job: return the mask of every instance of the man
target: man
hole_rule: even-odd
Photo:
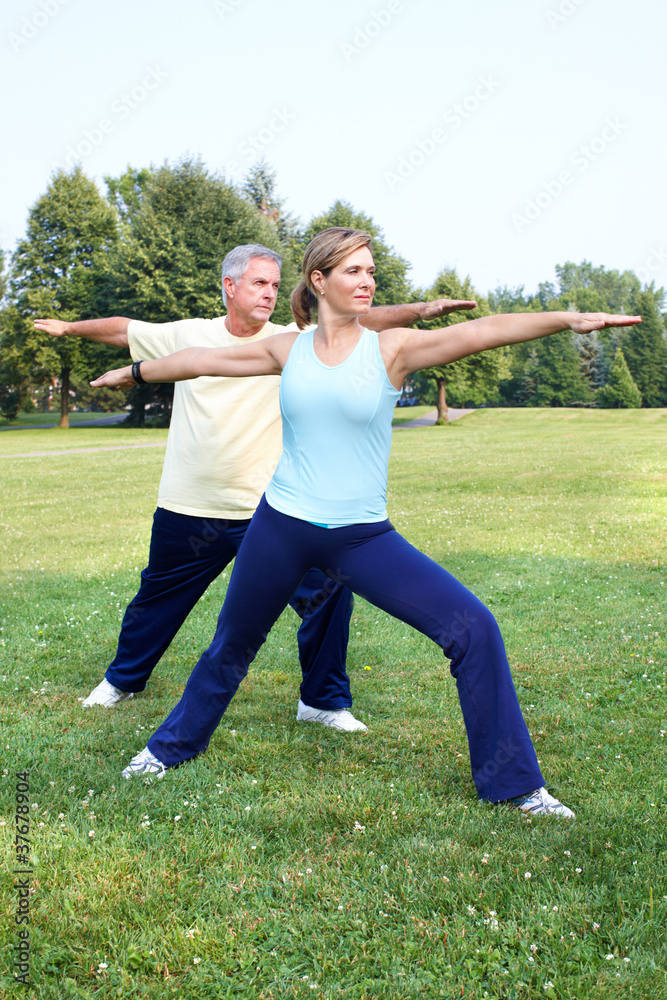
[[[251,518],[278,461],[282,445],[277,376],[257,378],[205,378],[177,383],[147,567],[142,572],[140,589],[125,612],[116,654],[102,681],[83,702],[83,707],[113,706],[144,689],[154,667],[207,587],[234,558]],[[120,317],[69,323],[51,319],[35,320],[35,327],[54,336],[79,336],[115,346],[127,346],[134,361],[149,360],[192,346],[228,346],[243,340],[259,340],[286,329],[270,323],[280,285],[281,256],[257,244],[234,248],[224,259],[222,273],[226,317],[153,324]],[[303,677],[296,717],[346,731],[367,729],[349,710],[353,703],[345,663],[352,596],[332,566],[327,576],[313,569],[303,580],[290,604],[303,620],[297,635]],[[475,306],[475,302],[441,301],[372,308],[364,324],[375,330],[408,325],[420,319]]]

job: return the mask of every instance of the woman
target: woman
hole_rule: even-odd
[[[446,364],[482,350],[538,338],[565,329],[581,332],[639,322],[639,317],[560,313],[490,316],[435,331],[396,329],[377,334],[364,330],[357,320],[370,309],[375,286],[371,239],[367,234],[341,227],[320,232],[305,250],[302,281],[292,295],[292,309],[300,329],[308,325],[316,306],[319,326],[306,333],[283,333],[253,344],[217,349],[191,349],[105,374],[92,385],[130,386],[138,378],[150,382],[173,381],[202,376],[280,375],[284,452],[238,555],[213,642],[199,660],[176,707],[122,774],[157,774],[203,752],[258,649],[306,571],[315,565],[377,606],[431,637],[451,661],[468,737],[473,777],[479,796],[493,802],[511,802],[528,812],[573,817],[574,813],[547,792],[518,703],[498,625],[486,607],[447,572],[401,538],[386,517],[386,482],[393,410],[406,376],[419,369]]]

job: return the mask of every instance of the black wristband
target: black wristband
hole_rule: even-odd
[[[140,370],[140,366],[143,361],[134,361],[131,368],[131,373],[133,378],[137,384],[146,384],[145,379],[141,375]]]

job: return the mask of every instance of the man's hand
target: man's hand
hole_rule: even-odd
[[[106,372],[104,375],[90,382],[90,385],[95,388],[105,386],[109,388],[115,388],[130,387],[134,386],[136,382],[132,375],[132,366],[129,365],[122,368]]]
[[[52,319],[35,319],[34,324],[36,329],[56,337],[66,336],[69,331],[69,323]]]
[[[417,303],[416,305],[419,310],[421,320],[427,320],[448,314],[457,311],[474,309],[477,305],[477,301],[463,300],[452,300],[444,298],[431,301]]]
[[[359,321],[361,325],[377,332],[381,332],[398,328],[407,328],[420,321],[435,318],[453,311],[473,308],[478,304],[474,301],[440,299],[428,302],[415,302],[384,306],[373,306],[367,314],[359,317]]]

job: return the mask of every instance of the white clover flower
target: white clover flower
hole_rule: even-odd
[[[528,871],[524,873],[524,877],[525,879],[529,879],[532,877],[532,873],[529,871]]]
[[[604,957],[607,961],[611,961],[615,959],[613,958],[616,957],[612,954],[608,954]]]
[[[95,832],[94,830],[90,830],[88,833],[89,838],[91,838],[91,839],[95,836]]]

